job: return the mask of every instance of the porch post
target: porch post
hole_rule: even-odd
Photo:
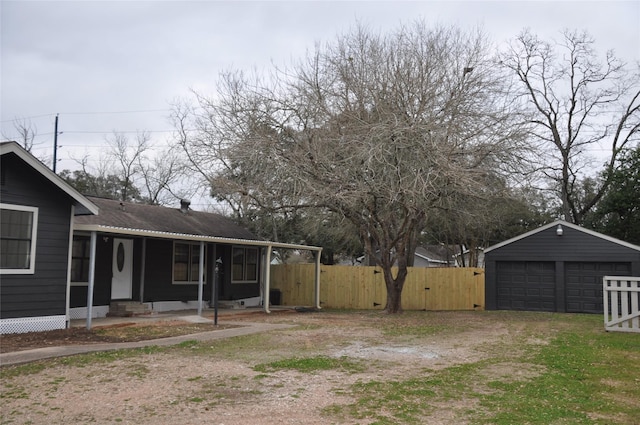
[[[71,322],[70,311],[70,303],[71,281],[72,262],[73,250],[73,238],[74,230],[73,230],[75,214],[75,206],[72,205],[71,208],[70,227],[69,232],[69,239],[67,263],[67,269],[66,290],[65,303],[66,329],[71,327],[70,320]]]
[[[315,285],[315,306],[317,309],[321,309],[320,302],[320,287],[321,265],[321,250],[316,251]]]
[[[270,313],[269,305],[270,301],[270,266],[271,260],[272,246],[268,244],[265,259],[265,272],[264,293],[263,308],[265,313]]]
[[[147,238],[143,236],[142,241],[142,257],[141,262],[140,285],[140,290],[139,295],[140,303],[144,303],[144,295],[146,260],[146,244]]]
[[[87,305],[87,309],[86,326],[87,330],[91,330],[93,300],[93,296],[95,279],[95,272],[96,250],[97,232],[92,230],[90,238],[90,257],[88,283]]]
[[[200,241],[199,263],[199,267],[198,272],[199,270],[198,293],[198,316],[202,316],[203,293],[203,289],[204,267],[204,241]]]

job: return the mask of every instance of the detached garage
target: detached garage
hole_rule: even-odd
[[[518,310],[585,313],[603,313],[602,277],[607,275],[626,276],[640,276],[640,247],[564,221],[556,221],[540,228],[490,247],[485,250],[486,275],[485,280],[486,310]]]

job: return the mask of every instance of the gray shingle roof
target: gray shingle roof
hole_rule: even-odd
[[[189,210],[185,213],[179,208],[171,208],[152,205],[138,204],[94,197],[86,197],[92,202],[99,207],[99,214],[95,216],[81,216],[75,218],[75,223],[83,225],[98,225],[147,231],[153,231],[227,238],[251,240],[260,240],[248,230],[236,224],[231,220],[218,214]]]

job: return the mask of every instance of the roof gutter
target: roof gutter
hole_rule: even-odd
[[[155,231],[91,224],[76,224],[74,224],[74,231],[99,232],[135,236],[159,238],[166,239],[200,241],[217,243],[238,244],[252,246],[256,246],[277,248],[296,249],[308,250],[320,252],[323,248],[321,247],[258,240],[217,237],[211,236],[186,234],[170,232]]]

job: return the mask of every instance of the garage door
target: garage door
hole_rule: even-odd
[[[631,274],[631,263],[601,262],[565,262],[566,312],[587,313],[603,313],[603,277],[608,275],[627,276]]]
[[[555,276],[555,262],[540,262],[510,261],[508,262],[497,262],[497,308],[507,310],[552,311],[556,311]]]

